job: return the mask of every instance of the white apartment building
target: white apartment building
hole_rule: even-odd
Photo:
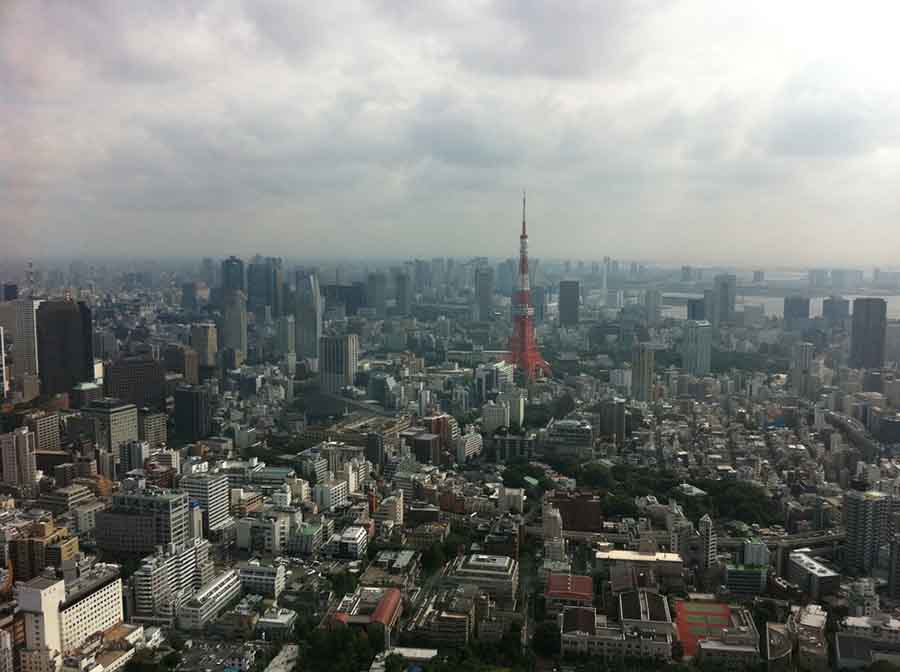
[[[280,564],[274,565],[263,565],[258,561],[239,564],[239,572],[242,589],[246,593],[260,595],[277,599],[285,587],[286,577],[284,566]]]
[[[212,579],[214,568],[210,555],[210,543],[205,539],[197,538],[179,547],[171,545],[163,551],[144,558],[141,565],[131,578],[135,596],[135,621],[150,624],[172,625],[178,612],[178,608]]]
[[[349,492],[347,482],[345,481],[332,479],[315,485],[314,490],[314,500],[321,511],[332,511],[347,505]]]
[[[178,627],[187,630],[202,630],[206,624],[215,618],[231,604],[241,594],[241,583],[238,571],[233,569],[220,574],[198,592],[191,599],[181,606],[178,612]]]

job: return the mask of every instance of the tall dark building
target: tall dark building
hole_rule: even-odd
[[[182,285],[182,291],[181,308],[188,312],[196,312],[198,307],[196,287],[194,283],[186,283]]]
[[[165,370],[161,363],[149,357],[132,357],[123,359],[109,365],[105,372],[105,382],[107,396],[123,400],[140,407],[148,407],[160,410],[164,405],[165,395]]]
[[[785,328],[790,331],[802,329],[810,317],[810,298],[796,295],[784,297],[783,309]]]
[[[887,321],[886,314],[886,300],[879,298],[858,298],[853,301],[850,365],[856,368],[880,368],[884,367],[886,332]]]
[[[565,327],[578,325],[579,319],[580,283],[576,280],[564,280],[559,282],[559,297],[558,301],[559,309],[559,321],[561,326]]]
[[[478,321],[489,321],[493,319],[494,269],[486,266],[475,269],[475,281],[476,317]]]
[[[850,300],[839,296],[831,296],[823,300],[823,318],[830,325],[849,320],[850,316]]]
[[[705,306],[706,308],[706,301],[702,298],[692,298],[687,300],[687,319],[694,321],[702,321],[707,320]]]
[[[547,306],[547,295],[546,288],[542,286],[534,286],[531,291],[531,297],[534,310],[534,319],[536,323],[544,322]]]
[[[18,285],[13,283],[7,283],[3,285],[2,292],[2,301],[12,301],[17,299],[19,294],[18,289]]]
[[[211,433],[209,392],[205,387],[184,385],[177,388],[174,395],[175,409],[175,419],[176,433],[185,440],[196,441],[208,437]]]
[[[387,287],[387,276],[381,272],[377,272],[368,274],[366,298],[367,306],[375,310],[376,317],[381,318],[385,317],[386,311]]]
[[[411,298],[411,284],[409,275],[405,271],[401,271],[395,274],[395,288],[396,308],[399,315],[406,316],[410,314]]]
[[[275,318],[280,317],[284,312],[283,288],[284,278],[282,262],[280,258],[269,257],[263,258],[257,255],[249,265],[247,269],[247,278],[248,308],[255,313],[262,314],[266,306],[270,307],[271,316]]]
[[[376,432],[371,432],[366,435],[366,440],[365,455],[367,460],[371,462],[377,472],[380,473],[385,462],[385,455],[384,436]]]
[[[247,288],[246,283],[244,267],[244,262],[239,258],[232,256],[221,263],[221,275],[222,287],[225,294],[230,292],[239,290],[246,293]]]
[[[39,368],[42,393],[47,394],[67,393],[79,382],[92,381],[94,377],[92,318],[91,310],[85,303],[68,300],[42,301],[37,311],[37,333]]]

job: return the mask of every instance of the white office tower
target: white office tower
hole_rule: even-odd
[[[227,475],[220,473],[207,473],[195,473],[183,477],[180,483],[181,489],[188,493],[191,499],[198,502],[203,511],[204,532],[208,535],[225,527],[232,521],[229,512],[229,491]]]
[[[682,347],[682,365],[687,372],[695,376],[705,376],[710,372],[711,362],[712,328],[711,323],[705,320],[701,321],[690,320],[685,323]]]
[[[37,333],[36,327],[38,308],[42,300],[26,299],[16,300],[16,325],[14,337],[15,347],[14,360],[16,377],[18,378],[25,374],[39,375],[38,358]]]
[[[56,672],[62,667],[62,636],[59,607],[66,600],[65,581],[41,577],[37,577],[16,587],[16,596],[19,609],[24,615],[26,641],[25,647],[20,653],[21,665],[24,672]]]
[[[845,569],[849,574],[868,575],[877,564],[879,551],[882,546],[889,541],[891,497],[884,493],[876,491],[861,492],[856,490],[847,490],[843,500],[843,518],[846,529],[845,556]]]
[[[296,354],[296,344],[295,319],[293,315],[284,315],[279,317],[276,323],[276,349],[279,356],[283,357],[289,354]]]
[[[358,368],[359,346],[358,336],[354,334],[347,334],[342,336],[330,336],[321,338],[320,383],[323,391],[333,393],[339,393],[342,388],[353,385]]]
[[[6,366],[5,349],[5,329],[0,325],[0,400],[7,395],[9,391],[9,378]]]
[[[703,559],[703,566],[708,569],[714,566],[717,560],[717,535],[714,522],[708,514],[702,517],[699,522],[699,533],[702,541]]]
[[[298,358],[306,360],[313,373],[319,370],[321,351],[323,305],[318,278],[314,272],[298,271],[296,275],[296,292],[294,317],[295,321],[295,345]]]
[[[495,403],[491,401],[482,406],[482,430],[483,434],[490,436],[500,427],[508,427],[510,423],[510,408],[504,403]]]
[[[223,347],[239,353],[244,360],[247,354],[247,328],[248,322],[246,302],[246,295],[239,290],[229,292],[225,299],[223,329]]]
[[[4,484],[30,490],[34,489],[36,484],[36,434],[27,427],[20,427],[7,434],[0,434],[0,463],[2,463],[2,480]]]
[[[525,394],[518,390],[507,392],[503,392],[498,395],[497,402],[505,403],[509,409],[509,424],[512,426],[522,427],[525,415]]]

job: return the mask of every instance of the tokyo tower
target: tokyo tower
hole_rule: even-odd
[[[525,214],[526,204],[525,195],[523,191],[522,228],[520,238],[520,252],[517,287],[513,301],[513,332],[509,344],[509,354],[506,361],[515,364],[529,382],[533,381],[538,370],[546,374],[550,374],[550,367],[539,352],[535,339],[533,316],[534,310],[531,304],[528,259],[528,239]]]

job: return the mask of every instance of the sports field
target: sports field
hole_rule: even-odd
[[[726,604],[713,602],[691,601],[680,600],[675,603],[676,623],[679,637],[683,644],[686,656],[695,656],[697,651],[697,642],[702,639],[716,635],[731,622],[731,608]]]

